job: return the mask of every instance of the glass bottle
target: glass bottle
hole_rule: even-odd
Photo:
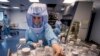
[[[26,39],[24,38],[20,38],[19,40],[19,44],[17,46],[17,56],[22,56],[22,49],[28,47],[29,47],[26,43]]]
[[[44,50],[45,54],[44,52],[45,56],[53,56],[54,54],[53,53],[53,49],[49,46],[45,46]]]
[[[44,53],[43,42],[42,40],[39,40],[37,44],[39,46],[35,48],[37,49],[35,49],[36,51],[35,50],[36,56],[44,56]]]

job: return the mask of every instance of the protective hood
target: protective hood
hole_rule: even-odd
[[[56,16],[58,20],[61,20],[62,19],[62,15],[60,13],[56,13]]]
[[[34,32],[37,32],[38,33],[43,30],[44,29],[42,29],[45,24],[48,23],[48,16],[46,4],[38,3],[33,3],[29,8],[27,12],[27,23],[29,27],[29,28],[33,28]],[[34,23],[33,25],[34,22],[32,22],[33,17],[35,17],[36,16],[40,16],[42,20],[42,24],[41,22],[42,26],[39,28],[35,28],[33,27]],[[36,31],[36,29],[37,29],[37,30]]]

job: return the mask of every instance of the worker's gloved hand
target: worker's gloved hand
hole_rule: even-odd
[[[38,47],[42,47],[43,46],[43,42],[44,41],[40,40],[36,43],[33,43],[33,45],[35,48]]]
[[[55,55],[53,56],[64,56],[62,49],[58,44],[53,44],[52,47],[55,53]]]
[[[38,43],[34,43],[32,44],[34,48],[38,47],[40,45]]]
[[[43,41],[41,40],[39,40],[38,43],[39,46],[43,46]]]

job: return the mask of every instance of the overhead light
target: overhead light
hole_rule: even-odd
[[[62,12],[65,8],[61,8]]]
[[[8,7],[0,7],[3,8],[8,9]]]
[[[18,7],[11,7],[14,9],[21,9]]]
[[[31,2],[39,2],[39,0],[28,0]]]
[[[9,7],[4,6],[0,6],[0,8],[7,9],[9,9]]]
[[[10,2],[7,0],[0,0],[0,2]]]
[[[73,3],[77,0],[64,0],[63,3]]]

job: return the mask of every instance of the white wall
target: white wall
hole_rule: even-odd
[[[94,2],[94,6],[96,9],[96,15],[95,16],[93,25],[90,37],[90,40],[94,41],[99,44],[100,44],[100,2],[96,2],[95,4]]]
[[[18,29],[27,29],[28,28],[26,20],[26,12],[21,12],[18,10],[12,10],[14,11],[9,11],[10,13],[10,15],[11,23],[9,24],[13,24],[14,23],[18,25]]]
[[[91,12],[92,8],[92,4],[94,3],[85,1],[83,2],[79,2],[74,16],[73,21],[74,22],[75,21],[79,21],[81,24],[79,31],[78,37],[82,39],[82,40],[86,40],[85,39],[87,35],[88,28],[90,20]]]
[[[100,9],[96,11],[96,16],[94,20],[93,27],[91,33],[90,40],[92,40],[100,44]]]

